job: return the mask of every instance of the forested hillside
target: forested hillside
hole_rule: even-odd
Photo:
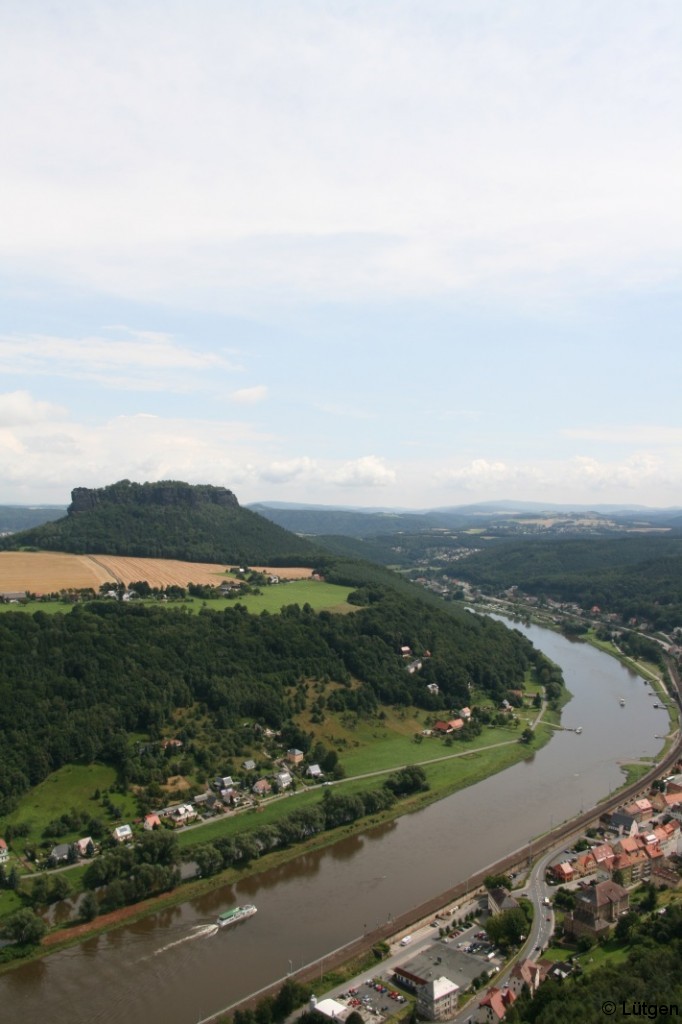
[[[77,553],[103,553],[144,557],[159,557],[201,562],[292,564],[304,564],[313,558],[315,550],[311,544],[239,505],[234,493],[222,487],[198,486],[172,481],[139,484],[122,481],[100,489],[75,488],[66,517],[0,539],[0,549],[11,550],[30,548]]]
[[[355,594],[358,611],[344,616],[290,605],[279,615],[250,616],[240,605],[219,613],[206,610],[195,616],[167,607],[102,601],[76,607],[67,615],[7,613],[0,618],[0,811],[4,814],[22,793],[65,763],[101,759],[114,764],[124,779],[133,775],[131,732],[158,738],[173,725],[175,709],[197,706],[211,723],[213,748],[202,750],[201,738],[187,736],[186,751],[204,760],[207,769],[239,752],[240,730],[246,718],[277,729],[290,725],[297,706],[297,687],[307,679],[335,679],[339,684],[330,700],[336,710],[370,714],[382,704],[413,705],[436,710],[468,703],[470,682],[497,700],[520,683],[530,663],[546,666],[545,660],[523,636],[493,621],[461,612],[457,615],[373,582]],[[419,655],[430,652],[421,672],[410,674],[399,649],[406,645]],[[427,682],[437,682],[441,692],[434,695],[427,690]],[[549,682],[552,673],[547,666],[543,677]]]
[[[537,538],[511,542],[499,542],[476,553],[452,567],[452,574],[491,591],[498,591],[516,585],[526,593],[576,603],[585,608],[597,605],[605,612],[617,612],[626,623],[631,618],[645,620],[657,629],[669,630],[682,624],[682,534],[669,535],[630,535],[611,539],[601,538],[550,540]]]

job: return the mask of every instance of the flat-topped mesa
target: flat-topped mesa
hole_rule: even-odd
[[[210,485],[192,485],[177,481],[163,481],[139,484],[124,479],[114,484],[94,489],[82,487],[74,488],[71,493],[72,501],[67,510],[68,515],[89,511],[107,505],[120,505],[180,507],[194,507],[207,504],[236,509],[240,507],[235,495],[227,488]]]

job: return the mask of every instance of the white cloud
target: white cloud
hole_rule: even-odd
[[[396,479],[396,472],[386,465],[384,460],[373,455],[369,455],[343,463],[339,468],[332,471],[328,477],[329,482],[345,487],[378,487],[384,487],[394,483]]]
[[[662,0],[653,7],[626,0],[609,0],[592,8],[530,0],[519,7],[474,0],[338,7],[287,0],[268,6],[198,0],[190,9],[151,1],[138,7],[100,3],[68,9],[68,17],[4,12],[1,84],[14,101],[0,110],[0,132],[11,140],[0,173],[0,258],[12,269],[131,295],[236,307],[265,292],[271,299],[427,294],[562,279],[571,288],[576,275],[593,283],[659,282],[676,278],[682,222],[679,201],[679,3]]]
[[[14,427],[20,425],[30,425],[55,420],[61,420],[66,414],[65,409],[52,403],[36,400],[28,392],[22,390],[0,394],[0,427]]]
[[[239,389],[230,393],[230,399],[237,404],[256,404],[262,401],[267,397],[268,391],[267,387],[263,386],[254,386],[254,387]]]
[[[202,379],[212,384],[216,374],[234,371],[241,368],[226,355],[181,345],[169,335],[122,328],[110,329],[108,335],[90,335],[80,338],[37,335],[0,335],[0,370],[7,374],[66,377],[105,384],[108,388],[187,391],[194,389]]]
[[[311,480],[317,476],[319,472],[318,463],[306,456],[288,460],[272,462],[259,470],[258,475],[259,479],[265,482],[278,484],[304,480]]]

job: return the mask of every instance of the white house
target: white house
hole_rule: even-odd
[[[117,842],[124,842],[132,840],[133,836],[132,828],[128,823],[115,828],[113,831],[113,836]]]

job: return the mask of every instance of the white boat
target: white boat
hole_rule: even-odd
[[[626,702],[624,698],[620,698],[619,702],[621,707],[624,707]]]
[[[216,921],[219,927],[224,927],[245,919],[253,915],[257,912],[257,908],[253,905],[249,905],[239,906],[224,912],[219,915]]]

